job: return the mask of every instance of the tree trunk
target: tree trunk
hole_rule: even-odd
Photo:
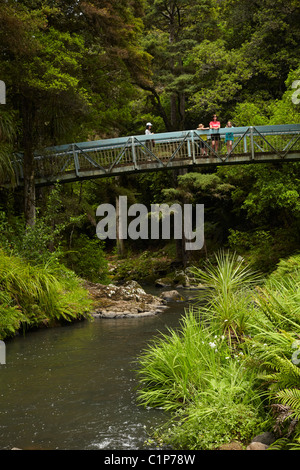
[[[117,252],[119,255],[124,256],[125,252],[124,239],[120,238],[120,233],[119,208],[119,196],[116,196],[116,238]]]
[[[179,95],[179,128],[180,130],[184,130],[185,128],[185,94],[184,92],[180,92]]]
[[[177,95],[174,91],[170,97],[170,121],[172,129],[172,130],[176,130],[177,126]],[[169,43],[172,47],[175,43],[176,18],[176,14],[174,6],[173,5],[173,10],[170,14],[169,19]],[[170,70],[172,75],[175,76],[175,63],[173,55],[171,54],[169,59],[170,65]]]
[[[24,213],[25,217],[26,225],[31,226],[35,225],[35,218],[36,214],[35,205],[35,188],[34,173],[34,169],[33,152],[25,152],[24,155]]]
[[[177,128],[177,95],[174,93],[173,93],[170,98],[170,117],[171,127],[173,131],[175,130],[179,130]]]
[[[23,165],[24,179],[24,209],[25,221],[27,226],[33,226],[35,223],[36,210],[35,201],[35,175],[34,164],[33,141],[33,125],[34,115],[31,100],[23,96],[21,110],[23,129],[23,137],[24,159]]]
[[[182,221],[181,234],[182,234],[181,239],[176,240],[176,259],[181,262],[184,268],[187,266],[189,259],[189,254],[185,247],[186,240],[184,230],[184,221],[183,217],[182,217]],[[183,175],[187,173],[187,169],[182,169],[174,170],[173,173],[173,182],[175,189],[178,185],[178,177],[179,175]],[[185,198],[181,203],[182,208],[182,210],[185,203],[186,203]]]

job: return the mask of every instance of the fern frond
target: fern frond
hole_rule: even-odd
[[[287,438],[279,438],[268,447],[268,450],[282,450],[286,447],[289,442],[289,439]]]
[[[280,367],[278,375],[278,381],[281,387],[288,388],[294,387],[298,387],[300,383],[300,368],[290,360],[286,358],[282,358],[276,357],[276,367]]]
[[[275,394],[275,398],[282,404],[291,408],[291,416],[293,416],[293,418],[300,419],[300,390],[298,389],[283,389],[285,390],[281,390]]]

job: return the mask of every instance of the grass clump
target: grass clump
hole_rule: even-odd
[[[212,450],[216,449],[222,445],[230,442],[237,441],[245,445],[250,441],[253,436],[253,432],[261,427],[261,421],[254,406],[247,405],[240,403],[227,403],[223,404],[218,400],[213,404],[204,400],[189,406],[188,408],[177,413],[174,419],[155,433],[154,438],[165,445],[169,445],[176,449],[203,450]]]
[[[253,288],[262,283],[262,277],[257,273],[252,271],[245,263],[243,259],[235,254],[221,251],[215,255],[214,261],[208,261],[203,269],[195,268],[191,270],[197,281],[201,283],[206,290],[199,295],[199,300],[204,301],[206,305],[201,307],[201,317],[204,322],[216,331],[226,335],[228,339],[229,343],[243,341],[244,336],[248,333],[248,327],[250,319],[254,313]]]
[[[180,331],[169,330],[169,334],[156,339],[140,357],[138,374],[141,386],[138,395],[139,402],[146,406],[158,406],[173,413],[172,420],[155,432],[155,439],[178,449],[213,449],[224,443],[237,439],[244,443],[251,438],[259,428],[263,415],[259,390],[255,390],[256,374],[245,367],[242,352],[232,351],[225,336],[214,335],[211,329],[203,325],[197,314],[190,310],[183,319]]]
[[[299,257],[284,263],[264,282],[257,273],[253,273],[235,254],[218,253],[214,263],[208,263],[205,270],[194,269],[194,276],[206,287],[205,296],[201,295],[201,303],[204,298],[206,303],[187,312],[178,331],[170,330],[169,334],[155,339],[139,358],[138,376],[140,381],[137,400],[144,406],[159,406],[172,413],[168,423],[155,431],[154,436],[157,442],[179,449],[215,449],[223,444],[238,440],[246,445],[255,435],[270,429],[277,439],[271,448],[300,449],[300,318],[299,311],[300,282]],[[286,277],[277,273],[286,271]]]
[[[58,267],[51,269],[46,265],[32,265],[18,256],[6,254],[3,250],[0,250],[0,338],[4,339],[8,336],[13,336],[21,327],[26,329],[37,326],[53,324],[58,321],[69,321],[88,316],[91,302],[86,291],[80,284],[79,278],[66,268]]]

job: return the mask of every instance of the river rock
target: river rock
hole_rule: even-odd
[[[251,442],[247,447],[246,451],[247,450],[267,450],[268,446],[267,445],[260,442]]]
[[[183,301],[185,300],[183,296],[176,290],[173,290],[169,291],[165,291],[160,294],[160,298],[161,298],[167,301]]]
[[[158,297],[147,293],[144,290],[136,281],[127,281],[123,286],[118,286],[113,284],[105,285],[98,283],[87,282],[86,286],[94,302],[94,309],[92,313],[93,317],[112,318],[139,317],[154,315],[159,313],[166,307],[164,299]]]
[[[167,278],[160,278],[155,280],[155,286],[158,287],[163,287],[161,288],[168,287],[172,287],[172,280],[171,280]]]
[[[272,444],[276,439],[273,433],[271,432],[265,432],[261,434],[256,436],[252,439],[252,442],[259,442],[268,446]]]
[[[232,443],[223,444],[217,449],[219,450],[243,450],[243,447],[241,443],[239,442],[230,442]]]

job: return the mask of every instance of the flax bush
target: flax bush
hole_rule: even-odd
[[[181,331],[170,330],[169,334],[156,338],[140,357],[138,374],[141,386],[138,392],[139,403],[145,406],[158,406],[173,413],[170,421],[155,432],[154,436],[157,441],[179,449],[215,449],[221,444],[236,439],[247,442],[259,431],[263,415],[263,411],[259,392],[255,389],[256,373],[245,368],[242,353],[231,350],[225,336],[214,335],[213,330],[204,326],[196,312],[189,310],[182,321]]]
[[[204,265],[203,269],[195,268],[191,270],[195,278],[205,289],[200,295],[201,302],[205,301],[206,305],[201,308],[201,316],[203,321],[212,326],[215,330],[225,334],[230,344],[232,339],[239,343],[248,332],[250,320],[254,313],[255,306],[253,296],[253,290],[257,285],[262,283],[262,278],[260,274],[252,271],[250,267],[246,265],[243,259],[234,253],[220,251],[215,256],[214,260],[208,262]]]
[[[138,373],[139,379],[142,386],[138,391],[139,402],[147,406],[160,406],[167,410],[176,410],[184,404],[192,402],[200,389],[202,389],[208,381],[217,376],[218,372],[226,363],[230,355],[227,344],[223,337],[212,336],[210,332],[198,320],[197,316],[191,308],[183,318],[180,332],[170,329],[168,334],[155,338],[149,346],[138,359],[139,366]]]
[[[149,406],[160,406],[172,412],[169,422],[154,432],[155,441],[179,449],[214,449],[233,440],[238,440],[246,445],[256,434],[266,430],[273,431],[277,439],[271,448],[278,449],[300,449],[300,288],[300,262],[299,255],[279,263],[278,269],[263,282],[257,274],[253,274],[235,254],[218,254],[214,263],[208,265],[206,270],[193,270],[207,289],[201,296],[201,302],[205,298],[208,303],[186,313],[180,330],[155,339],[153,343],[140,357],[139,375],[141,387],[138,393],[139,403]]]
[[[173,413],[170,423],[156,431],[156,439],[176,448],[197,449],[213,449],[224,443],[236,439],[246,443],[260,430],[260,424],[265,418],[260,392],[257,386],[257,371],[246,368],[242,347],[254,310],[253,289],[261,280],[259,275],[251,271],[236,255],[222,252],[217,254],[214,263],[208,263],[204,270],[193,269],[196,278],[206,289],[200,298],[202,305],[189,310],[184,317],[179,331],[170,330],[169,334],[156,339],[140,357],[138,374],[141,386],[138,392],[138,401],[145,406],[159,406]],[[203,299],[207,302],[203,307]]]

